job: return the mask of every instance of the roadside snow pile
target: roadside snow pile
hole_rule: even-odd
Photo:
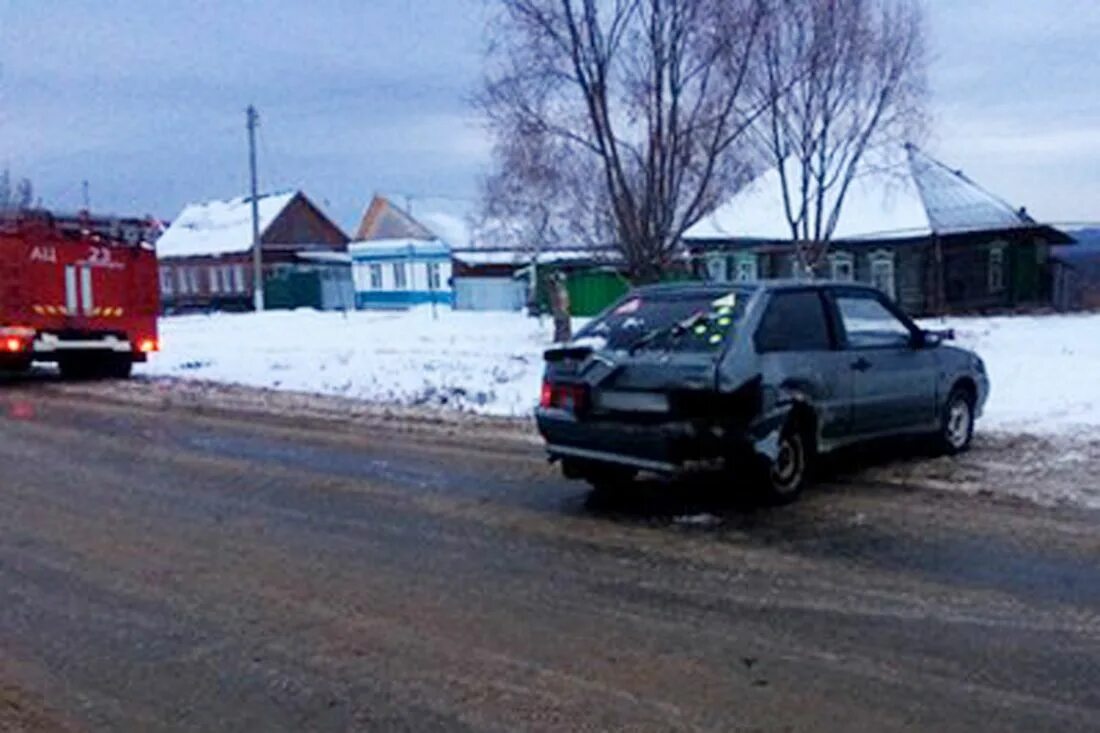
[[[1100,430],[1100,314],[1073,314],[1042,316],[1012,316],[985,318],[950,318],[923,321],[922,326],[933,329],[952,328],[956,330],[957,345],[975,350],[986,363],[992,386],[991,395],[980,428],[1009,432],[1039,434],[1089,432]]]
[[[513,313],[469,313],[440,308],[435,319],[429,307],[403,312],[323,313],[311,310],[170,317],[160,322],[163,351],[141,369],[144,374],[216,381],[281,390],[309,392],[406,405],[442,406],[500,416],[529,414],[538,397],[542,370],[542,351],[552,338],[552,324]]]
[[[442,307],[435,319],[427,307],[404,312],[321,313],[309,310],[252,314],[170,317],[161,321],[164,350],[142,369],[144,374],[216,381],[282,390],[328,394],[376,402],[445,407],[503,416],[528,415],[538,399],[543,350],[551,341],[552,325],[548,318],[541,323],[520,313],[453,312]],[[957,318],[924,321],[925,328],[956,328],[959,345],[977,350],[986,362],[994,388],[980,429],[1032,434],[1073,433],[1100,429],[1100,314],[1023,317]]]

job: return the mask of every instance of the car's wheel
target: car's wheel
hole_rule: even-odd
[[[964,452],[969,449],[973,437],[975,418],[973,397],[969,391],[957,386],[949,395],[945,403],[941,417],[941,425],[938,440],[940,450],[949,455],[953,455]]]
[[[765,463],[762,480],[765,500],[773,504],[787,504],[798,498],[812,478],[812,468],[815,454],[812,434],[801,421],[792,420],[783,429],[780,434],[775,458]]]

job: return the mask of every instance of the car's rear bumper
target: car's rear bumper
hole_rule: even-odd
[[[571,459],[625,466],[667,474],[674,474],[720,464],[724,457],[723,436],[700,424],[681,420],[658,422],[637,422],[609,419],[579,419],[565,410],[540,408],[536,413],[538,428],[546,443],[547,453],[551,459]]]

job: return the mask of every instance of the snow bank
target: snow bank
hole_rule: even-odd
[[[450,407],[501,416],[529,414],[538,397],[542,370],[542,351],[551,340],[553,325],[515,313],[468,313],[439,308],[435,319],[429,307],[403,312],[323,313],[311,310],[170,317],[161,320],[162,351],[140,370],[145,374],[209,380],[266,388],[329,394],[377,402]]]
[[[436,319],[427,307],[406,312],[320,313],[308,310],[254,314],[170,317],[161,321],[164,351],[141,369],[146,374],[210,380],[276,389],[330,394],[377,402],[450,407],[501,416],[529,414],[537,399],[542,369],[541,353],[550,341],[553,325],[515,313],[470,313],[439,309]],[[960,345],[976,349],[986,362],[994,388],[980,429],[1039,434],[1100,431],[1100,314],[1032,317],[956,318],[924,322],[927,328],[956,328]]]

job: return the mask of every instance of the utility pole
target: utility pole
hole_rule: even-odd
[[[86,211],[90,211],[90,197],[89,184],[88,180],[82,180],[82,186],[83,206]]]
[[[262,251],[260,239],[257,173],[255,132],[259,122],[259,116],[253,104],[247,108],[247,129],[248,133],[251,194],[253,277],[254,310],[261,313],[264,309],[264,293]]]

